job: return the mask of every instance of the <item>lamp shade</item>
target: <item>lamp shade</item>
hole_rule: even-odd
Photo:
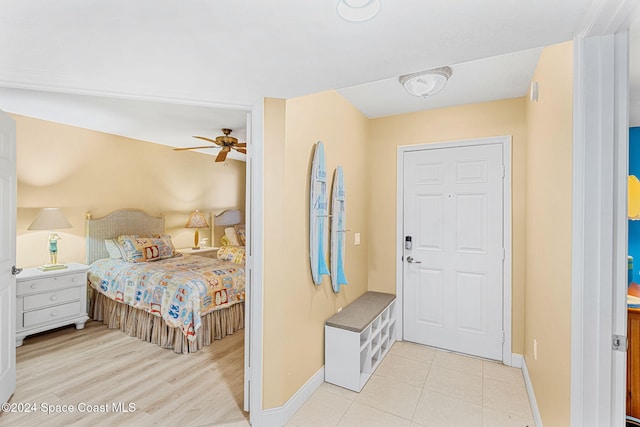
[[[59,208],[43,208],[38,214],[28,228],[28,230],[52,230],[73,228],[72,226]]]
[[[184,228],[204,228],[209,227],[205,217],[199,210],[195,210],[190,216]]]

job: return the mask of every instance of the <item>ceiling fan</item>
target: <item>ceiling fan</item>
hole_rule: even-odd
[[[241,153],[246,154],[246,143],[239,143],[237,138],[230,136],[231,131],[233,130],[226,128],[221,129],[225,136],[218,136],[214,140],[206,137],[198,136],[193,137],[210,142],[222,147],[215,159],[215,162],[224,162],[228,153],[233,149]],[[182,148],[176,148],[173,150],[178,151],[212,148],[218,148],[214,146],[209,145],[205,146]]]

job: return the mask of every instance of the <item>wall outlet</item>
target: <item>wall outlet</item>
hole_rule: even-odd
[[[360,233],[355,233],[354,236],[354,244],[356,245],[360,245]]]
[[[538,356],[538,349],[537,340],[535,339],[533,339],[533,354],[534,360],[537,360]]]

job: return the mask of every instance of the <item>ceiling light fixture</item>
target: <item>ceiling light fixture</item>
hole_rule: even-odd
[[[345,20],[353,22],[362,22],[371,19],[377,15],[380,9],[380,0],[339,0],[337,8],[337,13]]]
[[[442,90],[452,74],[452,70],[449,66],[437,68],[401,76],[399,77],[399,81],[409,94],[416,96],[425,98],[436,94]]]

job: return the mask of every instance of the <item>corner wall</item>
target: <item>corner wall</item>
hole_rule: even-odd
[[[544,48],[533,79],[539,86],[539,102],[527,101],[526,109],[528,130],[527,135],[526,252],[525,329],[525,358],[544,426],[566,426],[570,425],[571,321],[572,184],[573,82],[573,42],[569,42]],[[537,360],[534,356],[533,339],[537,341]]]
[[[174,152],[170,147],[13,114],[17,127],[17,264],[21,267],[36,266],[48,261],[47,231],[26,231],[41,207],[60,207],[74,228],[58,231],[62,238],[59,244],[59,262],[85,262],[85,213],[91,211],[94,217],[101,217],[116,209],[139,208],[153,215],[165,215],[167,233],[171,234],[176,247],[187,247],[193,245],[193,231],[183,228],[190,214],[195,208],[205,212],[218,212],[232,208],[245,209],[245,162],[228,159],[227,164],[215,163],[212,156],[193,152]],[[209,236],[210,229],[200,229],[201,237]]]
[[[368,197],[370,186],[368,179],[370,148],[368,144],[369,120],[336,92],[331,91],[288,100],[265,99],[264,108],[264,158],[265,164],[264,199],[264,262],[263,409],[280,407],[324,365],[324,321],[367,290],[367,263],[369,218]],[[345,271],[349,284],[342,287],[340,293],[334,295],[329,277],[325,276],[321,285],[315,286],[311,278],[309,254],[309,204],[310,172],[314,146],[317,141],[324,142],[327,174],[331,186],[335,169],[339,164],[343,167],[347,198],[347,240],[345,260]],[[354,246],[354,232],[362,232],[361,246]]]

